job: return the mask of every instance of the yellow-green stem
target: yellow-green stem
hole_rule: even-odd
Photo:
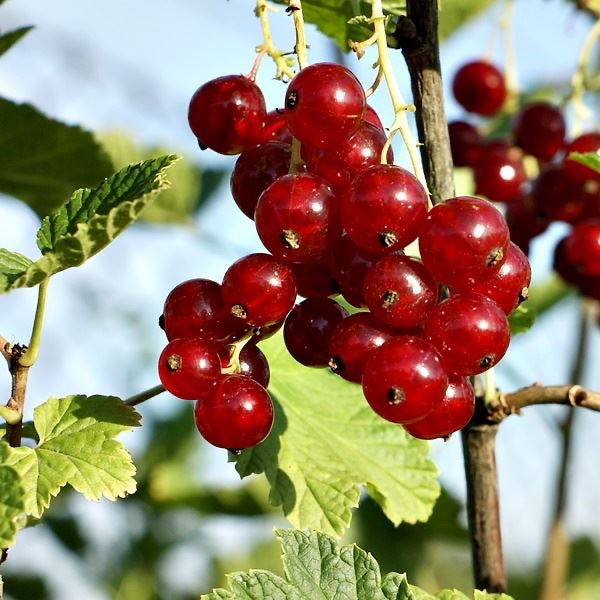
[[[255,13],[259,19],[262,31],[263,39],[263,44],[257,47],[258,52],[265,51],[275,63],[276,67],[276,79],[282,79],[286,77],[290,80],[294,74],[282,52],[275,47],[270,29],[269,21],[267,13],[269,8],[266,0],[256,0],[256,6]]]
[[[48,278],[38,285],[38,298],[32,332],[28,348],[24,355],[19,360],[19,365],[26,367],[31,367],[36,361],[38,356],[41,339],[43,321],[47,289],[49,278]]]
[[[386,162],[387,150],[395,133],[399,130],[408,151],[414,173],[426,190],[428,189],[423,169],[418,156],[417,143],[409,127],[406,111],[410,110],[414,111],[414,106],[405,103],[399,89],[389,55],[385,27],[385,19],[381,0],[372,0],[372,17],[379,60],[379,67],[383,73],[394,110],[395,117],[390,130],[390,135],[382,152],[382,162]]]
[[[506,100],[504,104],[504,110],[510,114],[514,113],[518,108],[518,90],[519,88],[514,45],[513,36],[514,4],[514,0],[505,0],[505,5],[501,23],[503,34],[504,56],[505,56],[504,75],[507,94]]]
[[[304,23],[301,0],[289,0],[289,9],[292,15],[296,34],[296,43],[294,48],[297,58],[299,69],[303,69],[307,64],[307,47],[304,28]]]

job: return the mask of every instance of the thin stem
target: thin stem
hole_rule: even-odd
[[[541,386],[540,384],[534,384],[510,393],[500,394],[497,398],[497,404],[491,404],[489,408],[495,420],[499,421],[511,414],[518,414],[522,408],[535,405],[560,404],[573,407],[578,406],[595,411],[600,411],[600,392],[586,389],[578,385]]]
[[[504,70],[505,84],[507,92],[507,97],[504,106],[504,110],[510,114],[514,113],[518,107],[518,80],[513,36],[514,4],[514,0],[505,0],[504,10],[501,19],[501,25],[503,33],[503,40],[505,60]]]
[[[293,71],[290,67],[283,53],[275,47],[270,29],[268,14],[269,7],[266,0],[257,0],[255,12],[259,19],[262,31],[263,39],[263,44],[256,48],[258,52],[266,52],[276,64],[276,79],[291,79],[294,75]]]
[[[549,534],[540,596],[540,600],[558,600],[564,597],[564,588],[569,563],[570,547],[565,524],[565,512],[567,501],[569,468],[572,449],[571,441],[575,417],[575,411],[571,408],[560,426],[562,450],[556,489],[554,512]],[[589,328],[591,317],[591,305],[586,301],[582,301],[581,312],[579,323],[576,354],[571,371],[571,381],[575,384],[581,381],[583,373],[588,342]]]
[[[303,69],[308,64],[307,55],[307,47],[304,28],[304,23],[301,0],[288,0],[288,11],[291,12],[293,18],[296,35],[296,42],[294,49],[297,58],[299,69]]]
[[[135,406],[160,394],[166,391],[163,385],[160,384],[132,396],[122,401],[127,405],[130,406]]]
[[[374,27],[375,41],[377,46],[379,61],[379,68],[383,73],[394,110],[395,117],[390,130],[390,134],[382,153],[382,162],[386,161],[387,150],[395,133],[399,131],[406,147],[412,164],[413,171],[426,190],[428,190],[428,184],[418,154],[418,145],[410,129],[406,112],[415,110],[414,105],[405,103],[398,86],[394,71],[391,62],[388,49],[387,35],[385,29],[385,19],[381,0],[372,0],[372,9],[371,18]]]
[[[38,298],[36,310],[32,332],[28,348],[24,355],[19,360],[19,364],[24,367],[30,367],[36,362],[39,352],[42,330],[43,320],[45,307],[46,295],[49,278],[38,285]]]

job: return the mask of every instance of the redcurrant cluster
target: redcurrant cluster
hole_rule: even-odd
[[[453,121],[449,126],[454,165],[473,168],[476,193],[506,205],[506,218],[514,241],[526,254],[533,238],[545,231],[551,222],[562,221],[573,225],[572,231],[556,246],[554,266],[559,275],[586,295],[600,300],[600,173],[569,158],[571,152],[600,153],[600,132],[588,132],[569,141],[566,137],[565,121],[560,109],[546,102],[532,102],[523,106],[512,119],[512,136],[500,139],[485,139],[475,126],[465,121]],[[456,73],[453,83],[454,96],[468,112],[487,117],[495,115],[504,104],[506,97],[503,74],[494,66],[484,61],[475,61],[465,65]],[[538,171],[534,177],[528,178],[524,164],[525,154],[537,159]]]
[[[251,77],[224,76],[200,86],[190,102],[189,123],[201,146],[227,154],[240,154],[231,177],[231,192],[241,211],[254,220],[260,239],[271,254],[253,254],[236,261],[225,274],[222,284],[198,278],[177,286],[166,299],[162,320],[169,342],[159,360],[159,371],[165,387],[181,398],[196,400],[196,423],[203,436],[215,445],[236,450],[259,443],[269,432],[274,412],[265,390],[269,366],[255,343],[282,326],[286,349],[301,365],[327,367],[349,381],[361,383],[366,399],[375,412],[421,438],[444,437],[463,427],[474,413],[474,396],[468,377],[486,371],[500,360],[508,348],[510,333],[506,316],[526,297],[530,274],[527,258],[509,239],[509,229],[501,213],[489,202],[473,196],[451,198],[428,211],[427,191],[409,171],[392,164],[391,150],[384,165],[380,162],[387,138],[377,114],[367,104],[363,87],[351,71],[337,64],[319,63],[301,70],[288,85],[283,109],[267,113],[263,96]],[[421,260],[405,255],[404,249],[418,238]],[[349,305],[365,310],[351,315],[332,297],[340,294]],[[306,299],[294,306],[297,293]]]

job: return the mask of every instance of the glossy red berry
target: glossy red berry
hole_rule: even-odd
[[[425,325],[423,336],[436,347],[442,357],[445,367],[449,373],[468,376],[484,372],[493,366],[504,356],[510,342],[510,330],[506,316],[502,309],[486,297],[476,294],[457,294],[438,304],[429,317]]]
[[[413,336],[400,336],[383,344],[380,348],[372,352],[365,364],[362,381],[363,392],[369,404],[378,415],[389,421],[405,424],[413,422],[423,418],[434,410],[444,397],[448,384],[448,376],[442,365],[442,361],[436,349],[427,341]]]
[[[364,119],[385,133],[385,129],[377,112],[371,106],[367,104]]]
[[[305,298],[318,297],[328,297],[339,293],[339,287],[332,274],[328,266],[318,263],[291,263],[290,266],[296,278],[298,296],[299,295]]]
[[[199,87],[193,95],[188,110],[188,120],[191,129],[202,145],[222,154],[239,154],[245,149],[258,143],[261,137],[266,115],[265,101],[261,91],[253,81],[243,75],[227,75],[212,80]]]
[[[333,372],[350,381],[360,383],[364,365],[371,352],[393,337],[395,333],[391,328],[378,322],[370,313],[361,312],[349,316],[336,326],[331,333],[329,344],[330,367]]]
[[[290,164],[291,148],[289,144],[275,141],[271,141],[245,150],[236,161],[230,180],[230,187],[233,198],[240,209],[249,218],[253,219],[258,200],[263,191],[268,187],[278,178],[288,173]]]
[[[584,283],[586,277],[578,271],[576,265],[572,262],[570,260],[566,253],[566,237],[558,242],[554,249],[553,266],[554,269],[565,282],[576,287],[581,287]]]
[[[477,162],[482,141],[482,137],[476,127],[464,121],[454,121],[448,124],[448,128],[453,164],[457,167],[472,166]]]
[[[160,355],[158,363],[158,371],[161,382],[170,393],[182,399],[193,400],[204,398],[211,394],[218,378],[221,374],[221,362],[215,346],[201,338],[179,338],[169,342]]]
[[[258,383],[264,388],[267,389],[270,379],[270,370],[267,358],[255,343],[248,342],[243,347],[239,355],[239,362],[240,374],[249,377]]]
[[[600,219],[595,219],[582,222],[576,225],[567,237],[565,241],[565,249],[566,255],[570,263],[574,265],[578,272],[589,277],[596,276],[600,276]]]
[[[480,294],[490,299],[496,304],[507,314],[511,313],[519,304],[528,298],[531,270],[527,257],[516,244],[510,242],[506,258],[499,270],[488,277],[470,286],[451,288],[451,293],[475,293]]]
[[[341,229],[336,198],[330,186],[319,177],[307,173],[284,175],[273,182],[260,196],[255,213],[255,221],[258,234],[265,247],[277,258],[290,262],[317,262],[323,259],[331,250],[341,235]]]
[[[588,180],[600,181],[600,173],[595,170],[569,158],[569,156],[572,152],[585,153],[595,153],[600,156],[600,132],[591,132],[581,135],[572,140],[565,148],[564,168],[567,175],[572,181],[584,182]]]
[[[473,61],[464,65],[458,70],[453,79],[453,93],[457,101],[469,112],[485,116],[490,116],[496,113],[502,106],[506,97],[506,89],[502,72],[493,65],[485,61]]]
[[[162,318],[164,329],[168,339],[200,337],[207,340],[225,342],[235,339],[240,325],[231,315],[228,308],[224,305],[221,294],[221,286],[213,281],[199,278],[186,281],[178,285],[170,292],[165,301]]]
[[[472,386],[466,377],[451,375],[444,397],[434,410],[423,419],[404,426],[405,430],[414,437],[427,440],[439,438],[445,438],[465,427],[470,420],[475,410],[475,398]]]
[[[549,160],[563,147],[565,136],[565,122],[561,112],[558,108],[545,102],[536,102],[525,105],[519,112],[513,123],[513,134],[516,142],[525,152],[543,160]]]
[[[232,264],[225,274],[222,285],[222,295],[225,306],[237,318],[253,326],[258,327],[271,324],[283,319],[294,305],[296,294],[296,287],[294,275],[289,266],[267,254],[255,253],[242,258]]]
[[[205,399],[196,402],[194,413],[196,426],[203,438],[212,445],[234,451],[255,446],[267,437],[273,425],[274,414],[272,402],[266,390],[251,378],[240,375],[226,375],[219,379],[212,395]]]
[[[287,126],[287,121],[285,117],[283,109],[277,109],[267,113],[259,142],[261,144],[271,141],[277,141],[291,144],[292,140],[292,136]]]
[[[346,232],[355,244],[364,250],[371,252],[386,252],[401,249],[416,238],[427,214],[427,195],[423,187],[411,173],[398,166],[381,164],[372,166],[357,174],[352,184],[341,197],[341,209],[342,223]]]
[[[527,180],[523,163],[520,156],[512,156],[495,153],[487,153],[482,149],[479,159],[475,165],[473,172],[475,183],[475,193],[484,196],[493,201],[507,203],[518,201],[522,194],[522,189]]]
[[[365,93],[360,82],[350,70],[338,64],[332,63],[316,63],[305,68],[298,72],[288,85],[285,100],[285,114],[290,132],[304,144],[316,148],[329,148],[334,147],[353,133],[357,128],[365,115],[366,105]]]
[[[429,212],[420,233],[419,242],[421,257],[426,268],[436,280],[451,286],[483,279],[499,269],[506,256],[509,242],[509,229],[502,215],[491,203],[476,197],[462,196],[447,200],[433,207]]]
[[[328,345],[333,329],[348,316],[347,312],[340,304],[329,298],[310,298],[296,305],[289,314],[285,322],[283,334],[285,344],[289,352],[295,360],[306,366],[317,367],[327,367],[329,360]]]
[[[510,232],[510,239],[527,255],[529,251],[530,241],[548,228],[548,221],[543,216],[538,214],[534,206],[530,195],[524,194],[518,199],[506,206],[505,216]]]
[[[433,309],[437,302],[438,296],[438,285],[420,261],[410,257],[401,255],[386,255],[379,259],[368,271],[365,277],[363,285],[364,295],[367,306],[375,318],[388,325],[398,328],[409,328],[419,326]]]

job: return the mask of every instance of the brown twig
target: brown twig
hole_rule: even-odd
[[[160,384],[149,389],[134,395],[122,401],[127,405],[130,406],[135,406],[162,393],[166,391],[163,385]]]

